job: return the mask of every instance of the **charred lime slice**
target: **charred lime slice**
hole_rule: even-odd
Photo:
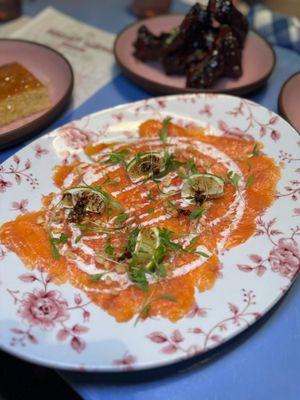
[[[159,229],[155,227],[148,229],[144,229],[140,231],[137,237],[136,242],[134,253],[137,264],[141,265],[148,270],[152,270],[155,265],[154,254],[155,256],[155,251],[160,245]]]
[[[223,179],[216,175],[206,173],[204,174],[196,174],[192,175],[184,182],[181,193],[183,198],[194,198],[199,203],[201,199],[203,200],[211,198],[216,198],[222,196],[224,193],[224,183]]]
[[[132,182],[135,183],[145,180],[151,176],[158,175],[164,168],[164,159],[163,155],[158,152],[146,152],[141,154],[137,154],[129,163],[127,167],[127,172]]]
[[[73,209],[76,205],[83,202],[85,211],[101,214],[104,210],[105,204],[103,196],[98,192],[90,188],[84,187],[76,187],[65,190],[62,201],[61,203],[63,207]]]

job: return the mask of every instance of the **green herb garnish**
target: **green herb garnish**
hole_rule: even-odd
[[[148,199],[151,201],[155,200],[154,193],[153,189],[151,189],[149,190]]]
[[[170,294],[166,293],[162,294],[158,297],[160,298],[167,299],[173,302],[177,302],[177,298],[174,296]]]
[[[68,237],[65,233],[61,233],[59,237],[58,238],[50,237],[50,242],[52,254],[55,259],[59,259],[60,257],[59,251],[57,247],[57,244],[63,244],[67,242],[68,238]]]
[[[137,238],[138,235],[140,231],[140,228],[138,227],[136,227],[131,233],[128,240],[127,248],[130,253],[133,254],[135,249]]]
[[[76,244],[82,239],[83,235],[84,234],[82,234],[78,235],[75,239],[75,242]]]
[[[115,256],[115,248],[111,245],[110,241],[108,241],[105,246],[105,253],[113,259]]]
[[[257,143],[256,142],[254,146],[250,157],[256,157],[260,155],[260,152],[259,147]]]
[[[193,211],[191,213],[189,216],[189,217],[191,220],[194,219],[199,219],[204,215],[202,214],[206,211],[205,204],[204,202],[203,204]]]
[[[164,146],[165,147],[167,143],[167,128],[171,123],[172,118],[166,118],[163,120],[163,124],[161,130],[159,132],[159,136]]]
[[[199,237],[200,236],[196,236],[192,239],[191,240],[188,246],[189,249],[195,248],[193,247],[197,244]]]
[[[232,185],[236,188],[237,191],[239,191],[239,184],[240,178],[239,174],[235,173],[232,172],[234,171],[230,171],[227,173],[227,177]]]
[[[143,291],[146,292],[148,289],[148,282],[146,276],[146,270],[133,264],[129,266],[129,279],[138,287]]]
[[[126,166],[125,156],[129,154],[129,150],[128,149],[124,149],[114,152],[108,153],[108,157],[105,161],[106,164],[110,164],[109,163],[114,165],[120,163],[125,165]]]
[[[155,181],[157,181],[161,179],[167,175],[172,171],[174,170],[179,166],[185,165],[184,164],[184,163],[177,160],[175,158],[174,154],[170,153],[172,154],[166,154],[165,157],[164,170],[160,173],[150,178],[153,179]]]
[[[156,211],[152,208],[148,208],[147,211],[148,214],[152,214]]]
[[[104,275],[105,277],[105,275],[109,273],[107,272],[102,272],[104,273],[100,273],[92,275],[87,279],[90,281],[98,281],[102,279]]]
[[[246,182],[245,187],[246,189],[250,187],[251,186],[255,179],[255,174],[253,174],[249,176]]]
[[[115,221],[117,224],[121,224],[123,222],[127,219],[128,215],[126,212],[124,212],[120,214],[116,217]]]
[[[119,182],[112,180],[111,179],[109,176],[101,183],[97,185],[99,186],[96,186],[100,188],[107,185],[110,185],[115,186],[119,184]]]
[[[178,209],[176,205],[172,202],[170,201],[166,201],[167,205],[173,210],[177,213],[178,213]]]
[[[193,159],[187,161],[186,163],[188,170],[189,175],[197,174],[198,172],[195,162],[195,161],[194,157]]]

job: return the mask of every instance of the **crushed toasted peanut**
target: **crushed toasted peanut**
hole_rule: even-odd
[[[163,179],[163,186],[166,187],[170,186],[172,182],[172,176],[169,175],[167,176]]]
[[[105,283],[110,284],[112,283],[112,280],[108,275],[105,279]]]
[[[116,272],[121,274],[125,273],[127,269],[126,268],[126,264],[120,264],[115,267]]]
[[[110,270],[111,267],[108,261],[104,261],[103,264],[103,268],[106,270]]]
[[[66,250],[64,254],[66,256],[72,259],[75,259],[76,257],[76,255],[72,252],[70,250]]]
[[[53,228],[52,231],[52,233],[57,234],[61,233],[61,228]]]
[[[101,263],[101,264],[105,262],[105,259],[101,253],[97,253],[95,257],[96,262]]]
[[[43,224],[45,221],[43,217],[42,216],[38,216],[37,221],[36,219],[37,224]]]

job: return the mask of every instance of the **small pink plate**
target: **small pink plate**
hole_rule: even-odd
[[[255,32],[251,31],[248,35],[243,53],[243,74],[241,78],[237,79],[221,78],[211,89],[203,90],[189,89],[185,87],[185,77],[181,76],[167,76],[161,67],[156,63],[144,63],[140,61],[133,56],[134,49],[133,44],[136,38],[138,29],[142,25],[146,25],[153,33],[157,34],[169,31],[180,24],[183,18],[183,15],[163,15],[140,21],[129,26],[119,33],[116,39],[114,47],[114,53],[117,61],[126,76],[145,89],[152,93],[167,94],[184,93],[207,92],[238,94],[244,94],[256,89],[266,81],[273,71],[276,61],[276,57],[272,48],[268,42]]]
[[[0,66],[8,63],[17,62],[21,64],[31,72],[43,83],[48,86],[52,106],[44,111],[29,116],[0,127],[0,142],[1,148],[22,140],[46,127],[51,122],[61,113],[70,100],[73,88],[73,73],[72,68],[68,61],[59,53],[51,48],[34,42],[10,39],[0,39]]]
[[[300,133],[300,75],[300,71],[290,77],[283,85],[279,95],[278,102],[278,108],[281,115]]]

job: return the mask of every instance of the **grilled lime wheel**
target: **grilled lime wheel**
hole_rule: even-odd
[[[158,152],[144,152],[146,153],[136,155],[129,163],[127,167],[127,172],[132,182],[135,183],[145,180],[152,176],[158,175],[159,173],[163,171],[164,167],[164,159],[163,155]]]
[[[134,252],[137,263],[145,268],[149,270],[153,269],[155,265],[154,254],[155,256],[155,251],[159,248],[160,244],[159,229],[155,227],[141,230],[138,235],[136,241],[135,250]]]
[[[72,209],[80,199],[85,199],[86,203],[85,211],[101,214],[104,211],[105,205],[103,196],[98,192],[90,188],[82,187],[76,187],[65,190],[62,201],[61,203],[63,207]]]
[[[181,193],[183,198],[194,198],[198,196],[202,196],[205,198],[216,198],[222,196],[224,193],[224,182],[222,178],[218,176],[213,174],[206,173],[204,174],[196,174],[192,175],[184,182]]]

